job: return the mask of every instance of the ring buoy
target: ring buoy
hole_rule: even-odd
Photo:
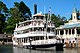
[[[15,37],[12,37],[12,40],[15,40]]]

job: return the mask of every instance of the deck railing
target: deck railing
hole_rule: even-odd
[[[50,43],[55,44],[56,43],[56,39],[49,39],[45,40],[40,40],[32,41],[31,43],[32,45],[36,45],[47,44],[52,44]]]
[[[29,32],[32,34],[46,34],[46,31],[31,31],[33,32]],[[52,32],[47,32],[47,34],[54,34],[54,32],[50,31]]]

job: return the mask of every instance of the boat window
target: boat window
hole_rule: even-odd
[[[43,36],[39,37],[42,39],[40,40],[44,40],[44,37]]]
[[[40,21],[38,21],[38,25],[40,25]]]
[[[32,28],[30,28],[30,31],[32,31]]]
[[[17,27],[22,27],[24,25],[21,24]]]
[[[54,36],[49,36],[49,39],[52,39],[53,37]]]
[[[33,18],[34,19],[36,19],[35,15]]]
[[[36,22],[34,22],[34,26],[36,26]]]
[[[38,28],[34,28],[34,31],[38,30],[36,29]]]
[[[15,36],[17,33],[18,32],[14,32]]]
[[[39,37],[36,37],[36,40],[39,40]]]
[[[43,16],[40,18],[43,19],[45,17]]]
[[[47,28],[47,31],[50,32],[50,28]]]
[[[41,17],[37,16],[36,19],[39,19]]]

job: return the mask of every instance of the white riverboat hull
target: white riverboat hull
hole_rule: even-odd
[[[33,41],[26,43],[18,43],[14,41],[13,40],[13,45],[14,45],[26,48],[47,48],[54,47],[56,43],[56,39],[49,39],[45,40],[41,40]]]

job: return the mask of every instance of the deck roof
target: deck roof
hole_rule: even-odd
[[[80,27],[80,23],[75,23],[73,24],[69,24],[63,25],[55,29],[64,29],[71,28]]]
[[[62,28],[69,28],[80,27],[80,23],[75,23],[77,24],[72,24],[68,25],[70,24],[66,25],[63,25]]]

